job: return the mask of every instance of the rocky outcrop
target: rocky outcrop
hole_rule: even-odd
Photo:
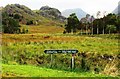
[[[49,7],[50,6],[44,6],[40,8],[39,13],[41,15],[45,17],[54,19],[61,20],[61,21],[65,20],[65,17],[62,16],[60,11],[58,9]]]

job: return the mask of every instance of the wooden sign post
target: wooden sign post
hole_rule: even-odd
[[[53,60],[52,55],[51,53],[51,63],[50,64],[52,68],[52,66]]]
[[[74,60],[75,62],[75,57],[74,59],[75,55],[76,54],[72,54],[71,64],[71,68],[74,69],[75,64]]]
[[[75,59],[75,57],[74,59],[76,52],[77,54],[78,50],[45,50],[44,52],[47,54],[51,54],[51,63],[50,63],[52,67],[53,57],[52,59],[52,54],[72,54],[71,64],[71,68],[74,69],[75,65],[75,61],[74,63]]]

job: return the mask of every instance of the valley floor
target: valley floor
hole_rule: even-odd
[[[119,76],[119,66],[120,68],[119,61],[120,61],[119,58],[120,54],[118,45],[118,41],[119,39],[118,34],[114,34],[108,35],[109,34],[103,35],[89,35],[69,34],[62,34],[63,29],[54,28],[48,28],[50,33],[44,33],[41,31],[46,31],[40,26],[37,27],[43,29],[39,32],[36,27],[29,27],[31,33],[25,34],[3,34],[1,40],[2,38],[2,63],[3,61],[2,68],[2,76],[5,77],[110,77],[105,75],[108,75]],[[86,66],[87,69],[89,66],[89,71],[85,72],[68,71],[62,70],[65,68],[69,68],[68,67],[70,63],[71,55],[54,55],[55,60],[55,66],[59,68],[64,68],[62,69],[60,70],[47,68],[46,66],[49,64],[50,60],[50,56],[45,54],[44,51],[46,49],[75,49],[79,50],[79,52],[76,56],[76,66],[80,71],[80,67],[81,63]],[[100,69],[99,70],[99,74],[95,74],[94,68]],[[54,33],[53,34],[53,29],[56,32]],[[103,70],[106,73],[102,73]],[[19,65],[19,64],[23,64],[24,65]],[[82,63],[82,59],[84,59],[83,61]],[[52,34],[51,32],[52,30]],[[31,63],[31,67],[30,65]],[[115,73],[114,71],[115,69]]]

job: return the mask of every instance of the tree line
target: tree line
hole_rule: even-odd
[[[96,15],[97,18],[94,18],[94,16],[90,16],[89,14],[85,15],[87,16],[83,18],[79,21],[79,20],[76,15],[75,13],[71,14],[67,19],[67,23],[65,25],[65,31],[62,33],[75,33],[79,31],[81,34],[107,34],[114,33],[118,33],[120,32],[119,28],[120,30],[120,16],[119,16],[115,14],[109,13],[111,14],[105,15],[101,18],[99,18],[100,14],[100,11],[98,11],[98,13]]]
[[[13,34],[14,33],[27,33],[28,31],[29,30],[24,28],[22,29],[19,28],[21,27],[19,23],[20,22],[20,18],[22,18],[17,14],[16,14],[13,16],[9,15],[5,12],[3,12],[2,15],[2,32],[7,33]]]
[[[75,13],[71,14],[67,19],[67,23],[65,25],[65,31],[62,33],[75,33],[79,31],[82,34],[103,34],[118,33],[120,32],[120,16],[119,16],[115,14],[111,14],[111,13],[107,15],[104,15],[104,17],[100,18],[99,19],[100,13],[99,11],[96,15],[97,18],[94,18],[94,16],[90,16],[89,14],[85,15],[87,16],[85,17],[80,20],[77,17]],[[28,31],[29,30],[22,28],[24,29],[20,29],[21,26],[19,25],[20,19],[23,17],[17,14],[13,15],[8,15],[8,14],[4,12],[3,14],[2,12],[2,29],[4,33],[27,33]],[[28,21],[28,25],[33,23],[32,22],[31,20],[29,23]]]

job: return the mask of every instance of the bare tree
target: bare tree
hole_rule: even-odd
[[[91,16],[90,21],[92,25],[92,36],[93,34],[93,21],[95,20],[94,16]]]
[[[88,13],[86,16],[86,34],[88,34],[88,27],[89,19],[90,15]]]
[[[98,20],[99,18],[101,13],[102,12],[98,11],[96,16],[97,18]],[[97,23],[97,34],[99,34],[99,30],[98,25]]]
[[[106,11],[104,11],[103,14],[104,18],[103,16],[103,35],[105,32],[104,33],[105,29],[104,31],[105,21]]]
[[[81,26],[81,36],[82,34],[84,27],[86,28],[86,23],[87,21],[85,16],[84,18],[80,18],[82,19],[80,20],[82,25]]]

